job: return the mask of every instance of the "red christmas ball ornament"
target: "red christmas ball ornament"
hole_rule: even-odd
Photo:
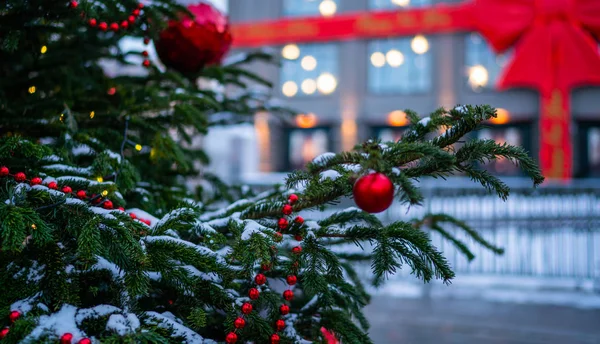
[[[255,276],[255,283],[258,285],[262,285],[266,283],[266,276],[264,274],[260,273]]]
[[[238,338],[237,334],[233,332],[229,332],[226,337],[226,343],[228,344],[232,344],[237,342]]]
[[[241,308],[242,313],[246,314],[250,314],[252,312],[253,308],[252,304],[248,303],[244,303]]]
[[[92,343],[90,339],[88,338],[84,338],[82,339],[77,343],[80,344],[90,344]]]
[[[31,186],[38,185],[42,184],[42,179],[39,177],[35,177],[31,179],[30,184]]]
[[[123,20],[121,23],[121,28],[126,29],[129,27],[129,22],[127,20]]]
[[[79,7],[78,6],[78,2],[76,1],[71,1],[70,3],[70,7],[73,8]]]
[[[126,210],[122,207],[118,207],[118,211],[119,210],[124,212]]]
[[[242,317],[239,317],[235,319],[234,324],[235,328],[240,329],[244,327],[245,327],[246,322],[245,321]]]
[[[149,44],[150,40],[150,38],[146,37],[145,37],[143,41],[144,44],[147,45]]]
[[[20,182],[24,182],[26,179],[26,175],[22,172],[17,172],[14,177],[15,181]]]
[[[58,186],[56,182],[52,181],[53,182],[48,183],[47,187],[51,189],[56,190],[58,189]]]
[[[289,224],[288,220],[284,218],[280,218],[278,222],[278,227],[283,230],[287,228]]]
[[[0,175],[1,177],[5,177],[9,175],[9,170],[6,166],[2,166],[1,168],[0,166]]]
[[[132,219],[136,219],[137,218],[136,214],[132,213],[129,213],[129,215]]]
[[[21,315],[21,313],[19,311],[13,310],[15,311],[11,311],[9,315],[9,319],[13,324]]]
[[[292,204],[296,203],[298,201],[299,197],[295,194],[291,194],[288,199],[289,203]]]
[[[353,188],[353,194],[356,205],[363,210],[370,213],[378,213],[387,209],[392,204],[394,193],[394,186],[388,177],[381,173],[372,173],[359,178],[356,182]]]
[[[6,327],[1,330],[0,331],[0,339],[1,339],[5,338],[8,334],[10,329],[8,328],[10,327]]]
[[[106,209],[113,209],[113,205],[112,201],[108,200],[107,200],[103,203],[103,207]]]
[[[288,276],[287,276],[286,280],[289,286],[290,285],[295,285],[297,282],[297,277],[294,275],[290,275]]]
[[[304,238],[300,235],[295,235],[295,237],[294,237],[296,241],[302,241],[303,239]]]
[[[136,18],[134,15],[130,15],[128,18],[129,23],[133,24],[135,22]]]
[[[302,252],[302,248],[301,246],[297,246],[292,248],[292,252],[295,254],[300,254]]]
[[[143,51],[142,54],[142,56],[146,57],[150,56],[149,55],[148,51]]]
[[[76,194],[77,198],[81,199],[85,199],[87,197],[86,192],[87,191],[82,190],[78,190]]]
[[[205,65],[219,64],[231,47],[232,39],[227,17],[209,4],[203,2],[197,5],[189,5],[188,10],[196,17],[192,19],[184,15],[177,21],[170,21],[167,28],[161,32],[156,43],[156,51],[162,62],[168,67],[176,70],[184,74],[197,74]]]
[[[292,290],[285,290],[283,293],[283,298],[288,301],[290,301],[292,300],[294,295]]]
[[[297,216],[294,220],[294,222],[300,224],[301,226],[304,222],[304,220],[301,216]]]
[[[148,219],[143,219],[142,222],[144,222],[146,225],[151,226],[151,221]]]
[[[143,9],[144,8],[144,4],[142,3],[138,3],[138,9]]]
[[[293,210],[292,206],[288,204],[286,204],[285,206],[284,204],[282,211],[284,215],[288,215],[292,214]]]
[[[261,264],[261,270],[266,271],[270,271],[271,267],[269,264]]]
[[[110,29],[115,32],[117,32],[119,29],[119,25],[116,23],[114,22],[110,24]]]
[[[95,27],[97,24],[97,20],[95,18],[91,18],[88,22],[88,23],[91,27]]]
[[[285,315],[289,314],[290,310],[290,307],[284,304],[285,305],[281,305],[279,309],[280,309],[280,313],[283,315]]]
[[[260,294],[259,290],[255,288],[251,288],[248,294],[250,299],[255,300],[257,300],[258,299]]]
[[[107,92],[108,95],[112,95],[111,96],[116,94],[116,88],[114,87],[112,87],[108,89]]]
[[[150,65],[150,61],[147,59],[146,58],[143,62],[143,66],[145,67],[149,67]]]
[[[282,319],[278,319],[280,320],[277,320],[275,325],[277,330],[278,331],[282,331],[286,326],[285,321]]]
[[[105,22],[101,22],[98,26],[100,30],[105,31],[107,31],[108,27],[108,24]]]
[[[132,15],[136,17],[139,16],[140,12],[140,11],[139,9],[135,9],[132,11]]]
[[[274,241],[277,242],[281,242],[283,239],[283,234],[279,232],[276,232],[274,235]]]
[[[280,342],[280,336],[277,334],[272,334],[271,339],[270,337],[271,344],[279,344]]]
[[[65,193],[70,193],[72,192],[72,188],[68,186],[64,186],[62,189],[62,192]]]
[[[60,344],[71,344],[73,337],[74,336],[70,333],[66,333],[62,335],[60,339]]]

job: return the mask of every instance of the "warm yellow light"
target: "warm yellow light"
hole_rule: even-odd
[[[337,6],[335,2],[332,0],[324,0],[320,3],[319,8],[320,14],[326,17],[328,17],[334,15],[337,10]]]
[[[30,94],[32,94],[36,92],[36,87],[34,86],[30,86],[28,90]]]
[[[150,158],[154,158],[156,154],[156,150],[153,148],[151,148],[150,153]]]
[[[387,120],[389,125],[392,126],[398,127],[405,126],[408,124],[408,120],[405,112],[400,110],[396,110],[389,113],[388,116]]]
[[[64,114],[61,114],[60,117],[60,121],[63,122],[64,120]]]
[[[92,120],[95,116],[95,113],[96,112],[92,111],[90,113],[90,117]]]
[[[290,97],[292,97],[297,94],[298,90],[298,87],[296,83],[292,81],[286,81],[282,86],[282,92],[285,96]]]
[[[31,228],[35,230],[36,228],[37,230],[37,227],[34,223],[33,225],[32,223]]]
[[[336,90],[337,85],[337,81],[335,77],[331,74],[327,73],[322,73],[317,79],[317,87],[320,92],[324,94],[329,94]]]
[[[371,55],[370,60],[372,64],[372,65],[379,68],[384,66],[386,61],[385,56],[382,52],[375,52]]]
[[[42,46],[41,49],[41,54],[45,54],[47,51],[47,46]]]
[[[317,118],[315,114],[311,113],[307,114],[300,114],[296,116],[296,123],[298,127],[303,128],[311,128],[315,126],[317,122]]]
[[[317,86],[316,82],[312,79],[306,79],[302,82],[301,87],[302,92],[309,95],[315,93]]]
[[[315,69],[317,65],[317,61],[313,56],[310,55],[304,56],[301,61],[301,66],[304,70],[309,71],[311,71]]]
[[[472,88],[476,88],[486,86],[489,80],[489,75],[487,70],[484,66],[480,65],[476,65],[469,69],[469,76],[468,81]]]
[[[108,195],[108,191],[107,190],[103,190],[102,192],[102,196],[107,196]]]
[[[400,51],[394,49],[390,49],[386,54],[386,59],[389,65],[393,67],[398,67],[403,64],[404,60],[404,56],[403,55]]]
[[[405,7],[409,5],[410,1],[411,0],[391,0],[392,3],[398,6],[400,6]]]
[[[510,114],[507,110],[502,108],[498,108],[496,114],[497,114],[496,118],[492,118],[491,117],[490,122],[497,125],[507,124],[510,120]]]
[[[411,49],[417,54],[422,54],[426,53],[429,49],[429,45],[428,41],[426,37],[422,35],[417,35],[412,39],[411,44]]]
[[[282,56],[286,59],[290,60],[294,60],[298,58],[300,54],[300,50],[298,46],[295,44],[288,44],[282,48]]]
[[[102,183],[103,181],[103,177],[100,176],[96,178],[97,182]]]
[[[137,144],[136,143],[135,148],[137,151],[141,151],[142,150],[142,146],[141,144]]]

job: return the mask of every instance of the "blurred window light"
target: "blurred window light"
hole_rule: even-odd
[[[288,140],[289,140],[287,156],[287,170],[291,170],[304,169],[306,164],[319,155],[324,153],[330,151],[330,142],[329,140],[330,132],[329,128],[317,127],[318,128],[304,129],[291,129],[289,133]]]
[[[432,0],[369,0],[369,8],[378,10],[383,9],[397,9],[401,8],[422,7],[432,5]]]
[[[338,57],[338,45],[334,43],[328,43],[324,44],[306,44],[297,46],[299,54],[295,60],[283,59],[280,74],[280,84],[284,92],[284,85],[288,82],[293,82],[296,86],[295,92],[292,94],[296,96],[313,96],[330,94],[337,89],[339,64]],[[302,92],[298,94],[298,86]],[[284,95],[288,96],[285,92]]]
[[[283,0],[283,15],[287,17],[317,16],[331,16],[335,14],[340,0]]]
[[[308,95],[314,94],[316,92],[317,88],[317,83],[312,79],[304,79],[306,80],[302,81],[301,88],[302,92]]]
[[[422,35],[416,35],[411,41],[411,49],[417,54],[421,55],[425,53],[429,50],[429,43],[426,37]]]
[[[288,44],[282,48],[282,57],[289,60],[296,60],[300,55],[300,51],[299,47],[295,44]]]
[[[493,89],[497,82],[501,73],[509,58],[511,53],[509,52],[498,56],[480,35],[473,33],[465,36],[465,80],[467,85],[474,91],[478,92],[484,90]]]
[[[385,93],[408,94],[426,93],[431,91],[432,87],[432,55],[430,51],[427,51],[422,54],[415,53],[411,47],[411,37],[393,39],[373,40],[368,43],[368,52],[371,60],[368,66],[368,90],[372,93]],[[384,64],[377,53],[384,54],[380,52],[386,52]]]
[[[384,54],[381,52],[377,51],[372,53],[371,56],[370,60],[373,66],[378,67],[382,67],[384,66],[386,62],[386,58]]]
[[[301,61],[301,66],[304,70],[309,71],[311,71],[315,69],[317,65],[317,61],[313,56],[307,55],[309,56],[304,56]]]
[[[298,87],[296,83],[292,81],[288,81],[282,84],[282,92],[285,96],[290,97],[292,97],[296,95],[298,91]]]
[[[337,87],[337,81],[335,77],[331,74],[329,73],[322,73],[317,79],[317,89],[322,93],[327,95],[333,93]]]

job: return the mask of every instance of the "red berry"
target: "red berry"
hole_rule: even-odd
[[[98,27],[103,31],[106,31],[108,28],[108,24],[105,22],[101,22]]]
[[[300,216],[298,216],[294,219],[294,223],[295,222],[301,225],[304,223],[304,219]]]
[[[255,300],[259,298],[260,292],[255,288],[251,288],[248,294],[250,299]]]
[[[272,334],[271,339],[270,337],[271,344],[279,344],[280,342],[280,336],[277,334]]]
[[[262,285],[266,283],[266,276],[263,274],[260,273],[255,276],[255,283],[258,285]]]
[[[112,201],[108,200],[107,200],[103,203],[103,207],[106,209],[113,209],[113,205]]]
[[[129,26],[129,22],[125,20],[121,22],[121,26],[123,29],[127,29]]]
[[[53,181],[47,184],[48,188],[56,190],[58,189],[58,186],[56,182]]]
[[[136,214],[132,213],[129,213],[129,214],[132,219],[136,219],[137,218]]]
[[[135,17],[139,16],[140,12],[140,10],[138,9],[134,9],[132,12],[133,16],[137,16]]]
[[[252,312],[253,308],[252,304],[248,303],[244,303],[241,308],[242,313],[246,314],[250,314]]]
[[[143,42],[145,45],[149,44],[150,40],[148,37],[145,37],[143,41]]]
[[[146,225],[151,226],[151,221],[148,219],[142,219],[144,220],[140,220],[146,224]]]
[[[292,248],[292,252],[295,254],[300,254],[302,252],[302,248],[301,246],[297,246]]]
[[[293,211],[293,209],[291,205],[287,204],[283,207],[282,211],[284,215],[290,215]]]
[[[277,331],[282,331],[284,329],[286,325],[284,320],[282,319],[280,319],[276,321],[276,327]]]
[[[297,282],[297,277],[294,275],[290,275],[288,276],[287,276],[286,280],[289,286],[290,285],[295,285]]]
[[[302,241],[303,239],[301,235],[295,235],[295,237],[294,237],[296,241]]]
[[[292,204],[293,204],[298,201],[299,198],[298,197],[296,194],[291,194],[288,199],[291,205]]]
[[[60,344],[70,344],[72,340],[73,336],[71,333],[66,333],[62,335],[60,339]]]
[[[150,65],[150,61],[147,59],[146,58],[143,62],[143,66],[145,67],[149,67]]]
[[[123,211],[124,211],[126,210],[122,207],[118,207],[118,210]]]
[[[116,94],[116,88],[114,87],[112,87],[107,90],[107,94],[112,96],[112,95]]]
[[[10,328],[6,327],[1,330],[0,331],[0,339],[1,339],[5,338],[8,334],[9,333],[9,329]]]
[[[128,17],[128,19],[129,23],[133,24],[134,23],[136,19],[135,16],[131,15]]]
[[[228,344],[232,344],[236,343],[238,338],[237,334],[233,332],[229,332],[226,337],[226,343]]]
[[[95,27],[97,24],[97,20],[95,18],[91,18],[88,23],[90,23],[88,24],[92,27]]]
[[[36,185],[40,185],[42,183],[42,179],[38,177],[35,177],[31,179],[30,184],[32,186]]]
[[[15,310],[10,312],[9,317],[10,321],[14,323],[21,315],[21,313],[20,312]]]
[[[76,1],[71,1],[70,3],[70,7],[73,8],[79,7],[78,6],[78,2]]]
[[[245,327],[246,322],[245,321],[242,317],[239,317],[235,319],[234,324],[235,328],[241,329],[241,328]]]
[[[143,9],[144,8],[144,4],[142,3],[138,3],[138,7],[139,9]]]
[[[287,228],[289,223],[288,220],[284,218],[280,218],[278,222],[278,227],[283,230]]]
[[[24,182],[26,179],[26,175],[22,172],[17,172],[14,177],[15,181],[20,182]]]
[[[92,343],[90,339],[88,338],[84,338],[82,339],[77,343],[80,344],[90,344]]]
[[[281,242],[283,239],[283,234],[279,232],[276,232],[274,235],[274,241],[277,242]]]
[[[110,24],[110,29],[115,32],[117,32],[119,30],[119,26],[118,24],[113,22],[113,23]]]
[[[266,271],[270,271],[271,267],[269,264],[261,264],[261,270]]]
[[[142,54],[142,56],[147,57],[148,57],[149,53],[147,51],[143,51]]]
[[[0,176],[3,177],[8,176],[9,174],[9,170],[6,166],[2,166],[1,168],[0,166]]]
[[[284,304],[280,306],[280,312],[282,315],[286,315],[289,314],[290,310],[290,307]]]
[[[283,298],[288,301],[290,301],[292,300],[294,295],[292,290],[287,290],[283,292]]]
[[[70,193],[72,192],[72,188],[68,186],[64,186],[62,189],[62,192],[65,193]]]
[[[87,197],[86,193],[87,192],[83,190],[79,190],[78,192],[77,190],[76,196],[80,199],[85,199]]]

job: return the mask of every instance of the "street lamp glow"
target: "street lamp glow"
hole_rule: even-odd
[[[370,60],[372,64],[372,65],[379,68],[384,66],[385,64],[386,59],[384,54],[381,52],[375,52],[371,55]]]
[[[486,86],[489,80],[489,75],[487,69],[481,65],[477,65],[470,68],[468,81],[472,88],[476,88]]]
[[[417,54],[422,54],[426,53],[429,49],[429,45],[428,41],[426,37],[422,35],[417,35],[412,39],[411,44],[411,49]]]
[[[286,59],[290,60],[294,60],[298,58],[300,54],[300,50],[298,46],[295,44],[288,44],[282,48],[282,56]]]
[[[317,85],[314,79],[305,79],[301,84],[301,88],[302,92],[309,95],[315,93],[317,89]]]
[[[337,10],[337,6],[335,2],[332,0],[324,0],[320,3],[319,7],[319,11],[323,16],[327,17],[331,16],[335,14]]]
[[[290,97],[292,97],[297,94],[298,90],[298,87],[295,82],[291,81],[286,81],[282,86],[282,92],[285,96]]]
[[[389,65],[393,67],[398,67],[403,64],[404,60],[404,56],[403,55],[400,51],[394,49],[390,49],[386,54],[386,59]]]
[[[311,71],[315,69],[317,65],[317,61],[313,56],[310,55],[304,56],[301,61],[301,66],[304,70],[309,71]]]
[[[335,77],[331,74],[329,73],[322,73],[317,79],[317,87],[320,92],[324,94],[329,94],[335,91],[335,90],[337,86],[337,81]]]

